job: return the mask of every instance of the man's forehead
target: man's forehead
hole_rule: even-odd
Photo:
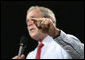
[[[39,11],[33,10],[27,13],[27,18],[37,18],[42,16],[42,13]]]
[[[38,9],[34,9],[32,10],[27,12],[27,14],[38,13],[38,14],[42,12]]]
[[[29,18],[37,18],[34,16],[29,16],[31,17],[26,17]]]

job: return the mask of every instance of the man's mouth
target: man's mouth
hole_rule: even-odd
[[[35,28],[31,28],[30,31],[36,30],[35,29]]]

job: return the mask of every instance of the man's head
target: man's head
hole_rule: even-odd
[[[49,9],[45,7],[41,6],[32,6],[27,10],[27,14],[31,11],[35,9],[37,9],[42,13],[42,17],[47,18],[51,18],[52,19],[55,26],[56,26],[56,20],[55,15],[52,10]]]
[[[50,18],[53,22],[56,27],[56,21],[54,13],[49,9],[44,7],[37,6],[33,6],[31,7],[27,10],[27,12],[26,21],[28,30],[31,37],[36,40],[42,39],[45,35],[48,35],[46,34],[41,32],[36,26],[34,20],[33,22],[31,18]]]

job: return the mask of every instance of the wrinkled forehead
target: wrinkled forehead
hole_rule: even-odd
[[[26,21],[32,18],[47,18],[47,17],[51,19],[52,21],[54,20],[50,17],[42,15],[44,14],[38,9],[34,9],[32,10],[27,12]]]
[[[34,9],[28,12],[27,13],[26,19],[27,17],[27,19],[30,18],[38,18],[39,16],[39,18],[43,16],[40,10],[38,9]]]

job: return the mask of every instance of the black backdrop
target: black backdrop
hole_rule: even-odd
[[[84,2],[82,1],[1,1],[1,58],[4,59],[9,59],[16,55],[17,55],[19,47],[19,41],[21,36],[23,35],[27,37],[28,39],[28,46],[26,52],[25,52],[26,54],[33,50],[37,45],[37,42],[35,40],[31,39],[28,33],[26,26],[25,20],[26,18],[25,19],[26,15],[26,12],[29,7],[33,5],[38,5],[47,7],[54,11],[54,12],[56,16],[57,17],[58,17],[57,27],[61,29],[67,33],[75,35],[77,37],[84,43]]]

